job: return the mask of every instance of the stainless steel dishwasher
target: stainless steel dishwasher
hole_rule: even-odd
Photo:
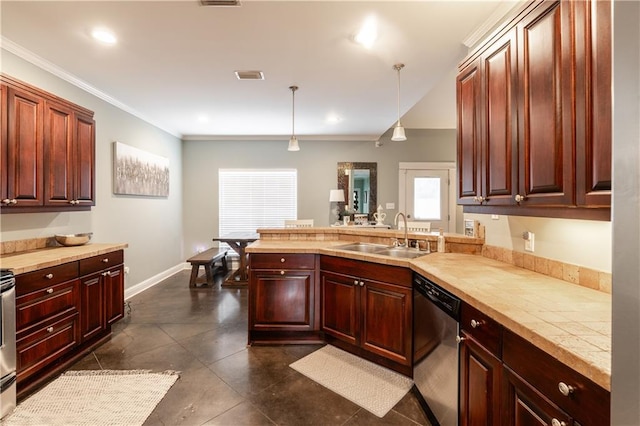
[[[12,412],[16,405],[16,324],[15,291],[15,279],[13,273],[7,270],[0,270],[0,295],[1,299],[0,308],[0,418],[4,417]]]
[[[413,390],[432,424],[444,426],[457,425],[459,401],[458,391],[459,379],[458,348],[457,340],[459,328],[461,300],[421,275],[414,274],[413,281],[414,314],[413,337],[414,343]]]

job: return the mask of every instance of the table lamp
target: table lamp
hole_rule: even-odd
[[[330,189],[330,195],[329,199],[330,203],[330,210],[329,223],[330,225],[335,224],[340,222],[339,213],[339,207],[338,203],[345,203],[344,191],[341,189]]]

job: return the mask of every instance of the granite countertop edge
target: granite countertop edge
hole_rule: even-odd
[[[86,245],[66,247],[49,247],[8,254],[0,256],[0,267],[9,269],[16,275],[18,275],[58,265],[120,250],[128,247],[128,243],[90,243]]]

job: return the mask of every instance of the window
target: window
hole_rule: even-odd
[[[219,235],[224,235],[231,232],[254,232],[260,228],[282,227],[285,219],[297,219],[297,170],[293,169],[219,169]]]

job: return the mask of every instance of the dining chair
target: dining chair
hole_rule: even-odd
[[[285,220],[284,223],[284,227],[287,228],[302,228],[313,227],[314,225],[314,219],[299,219],[297,220]]]

